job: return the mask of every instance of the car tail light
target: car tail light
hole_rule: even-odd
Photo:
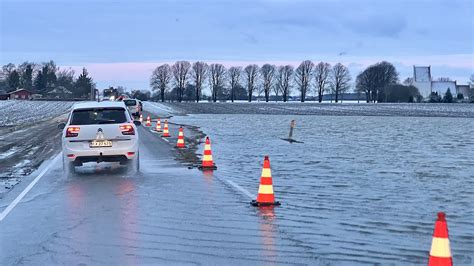
[[[129,124],[125,125],[121,125],[119,126],[121,131],[123,135],[135,135],[135,131],[133,126]]]
[[[68,127],[66,131],[66,137],[77,137],[80,130],[80,128],[78,127]]]

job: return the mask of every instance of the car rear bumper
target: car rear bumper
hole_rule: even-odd
[[[127,160],[134,159],[138,154],[138,141],[121,141],[117,143],[113,141],[112,147],[88,148],[89,142],[73,142],[65,141],[63,144],[63,153],[66,159],[70,162],[97,162],[122,162],[123,160]]]
[[[123,155],[100,155],[98,156],[82,156],[76,157],[74,161],[73,162],[75,166],[80,166],[84,163],[91,162],[95,162],[99,163],[102,162],[116,162],[125,163],[129,160],[127,156]]]

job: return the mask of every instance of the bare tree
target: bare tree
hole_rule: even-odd
[[[329,76],[331,69],[330,63],[320,62],[315,67],[314,75],[316,88],[318,95],[318,99],[319,103],[321,103],[323,99],[323,95],[327,88],[329,81]]]
[[[295,79],[300,91],[301,101],[301,102],[305,102],[306,94],[310,87],[312,74],[312,71],[314,67],[314,63],[309,60],[304,60],[299,66],[296,70],[296,75]]]
[[[249,97],[248,96],[248,101],[251,102],[252,100],[253,92],[256,86],[255,87],[256,79],[258,76],[259,67],[255,64],[252,64],[245,67],[244,70],[246,81],[247,88]]]
[[[351,77],[348,68],[340,63],[337,63],[332,69],[330,79],[331,77],[330,84],[331,88],[335,94],[335,102],[337,103],[339,99],[339,95],[343,93],[349,89]]]
[[[216,102],[219,93],[222,89],[225,81],[225,77],[226,71],[225,67],[221,64],[211,64],[210,67],[210,78],[209,76],[210,81],[212,96],[213,103],[214,102]]]
[[[196,102],[199,102],[202,90],[202,86],[207,76],[208,72],[208,66],[205,62],[197,61],[199,62],[195,62],[192,66],[192,74],[191,74],[195,84],[196,96]]]
[[[404,85],[409,86],[413,84],[414,80],[412,77],[407,77],[403,82]]]
[[[177,61],[171,68],[176,84],[177,90],[176,90],[178,102],[182,102],[184,92],[186,85],[187,79],[189,75],[191,64],[187,61]]]
[[[288,99],[288,97],[290,93],[291,85],[291,80],[294,72],[294,68],[290,65],[285,65],[287,66],[280,66],[278,69],[277,82],[277,86],[275,86],[281,93],[282,91],[283,100],[285,103]]]
[[[276,65],[264,64],[260,69],[260,73],[262,77],[263,85],[263,90],[265,95],[265,99],[267,103],[268,102],[272,86],[273,86],[275,75],[276,69]]]
[[[157,67],[153,72],[150,81],[150,86],[151,86],[153,90],[159,90],[160,92],[161,101],[164,102],[165,100],[165,92],[172,77],[171,68],[168,64],[164,64],[162,65]]]
[[[394,66],[390,63],[383,61],[368,67],[362,72],[357,76],[356,83],[356,90],[360,92],[364,92],[366,95],[367,102],[375,102],[381,99],[385,98],[383,94],[384,89],[389,85],[393,85],[397,83],[399,79],[399,75]]]
[[[228,73],[230,85],[231,93],[230,91],[231,101],[234,102],[236,89],[240,86],[240,76],[242,71],[242,67],[230,67],[228,71]]]

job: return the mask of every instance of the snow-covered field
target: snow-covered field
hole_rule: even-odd
[[[0,127],[9,126],[15,126],[22,125],[26,123],[35,123],[59,116],[67,112],[74,102],[57,101],[18,101],[12,100],[10,101],[0,101]]]
[[[396,103],[368,104],[346,103],[342,104],[326,103],[316,103],[312,102],[302,103],[291,102],[291,103],[274,102],[230,103],[212,103],[204,102],[202,103],[165,103],[166,106],[171,107],[181,113],[190,114],[266,114],[283,115],[287,114],[302,115],[321,115],[344,116],[399,116],[422,117],[465,117],[474,118],[474,104],[432,104],[426,103],[418,104]]]

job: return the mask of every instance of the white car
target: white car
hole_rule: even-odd
[[[142,105],[140,101],[136,99],[124,99],[123,101],[127,107],[132,116],[137,117],[139,117],[142,111]]]
[[[137,127],[141,123],[138,121],[134,121],[124,102],[117,102],[109,101],[107,102],[88,102],[78,103],[74,105],[68,119],[67,123],[62,123],[58,127],[63,130],[62,139],[62,146],[64,159],[64,163],[66,170],[73,171],[75,166],[82,166],[83,163],[90,162],[120,162],[120,164],[133,164],[137,171],[139,167],[139,147]]]

